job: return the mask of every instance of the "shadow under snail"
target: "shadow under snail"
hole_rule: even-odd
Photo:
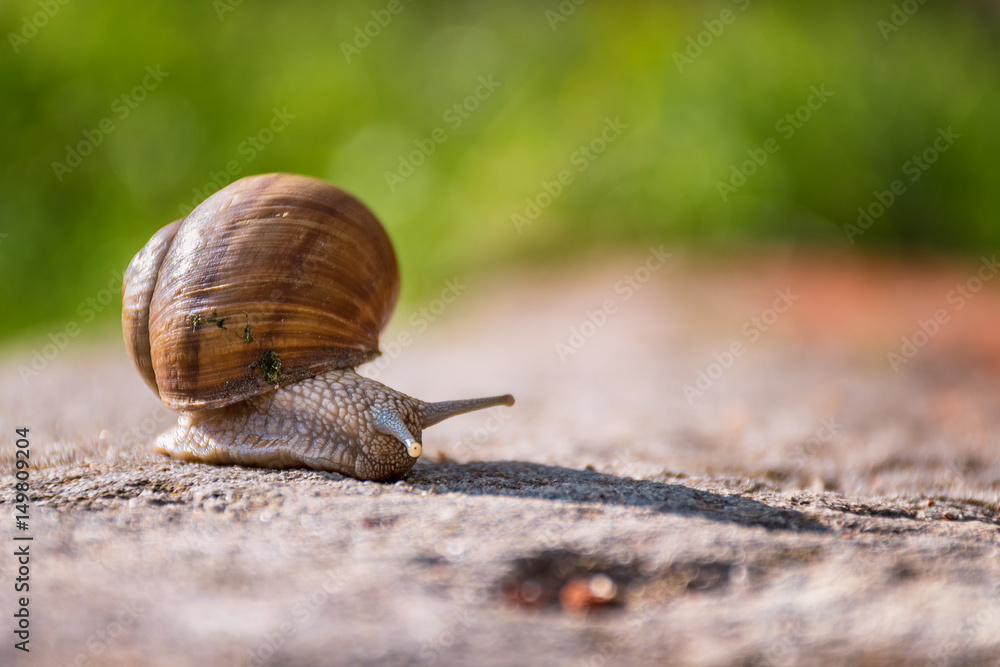
[[[512,395],[432,403],[415,399],[355,372],[355,367],[380,355],[377,338],[393,312],[399,289],[398,265],[389,237],[373,213],[351,195],[321,181],[288,173],[244,177],[212,195],[185,217],[159,230],[129,264],[123,284],[123,327],[127,350],[138,371],[166,406],[181,411],[176,427],[156,438],[155,450],[185,461],[280,468],[301,467],[333,471],[360,479],[391,481],[409,472],[422,451],[422,430],[456,414],[514,402]]]

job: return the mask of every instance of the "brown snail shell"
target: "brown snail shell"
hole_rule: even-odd
[[[123,295],[123,321],[131,357],[148,383],[151,368],[156,391],[166,405],[177,409],[221,407],[332,369],[354,367],[379,355],[378,336],[391,315],[398,296],[399,280],[396,257],[387,234],[375,216],[354,197],[322,181],[290,174],[271,174],[242,178],[211,196],[183,219],[159,231],[129,268]]]

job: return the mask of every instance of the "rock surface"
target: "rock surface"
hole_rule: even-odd
[[[22,378],[33,350],[9,351],[0,365],[0,463],[4,501],[13,497],[14,428],[31,428],[31,654],[14,651],[10,633],[16,563],[9,555],[0,560],[5,635],[2,665],[723,665],[1000,665],[1000,396],[997,386],[1000,285],[985,284],[958,309],[949,292],[976,274],[977,265],[913,267],[791,252],[714,262],[675,255],[667,265],[649,272],[642,254],[487,283],[471,283],[454,304],[425,303],[399,313],[382,340],[384,359],[364,372],[427,401],[511,391],[518,404],[453,419],[425,432],[423,458],[405,480],[386,486],[308,470],[277,471],[174,463],[149,453],[148,442],[174,422],[132,369],[121,345],[72,342],[37,374]],[[886,353],[900,351],[940,309],[949,316],[913,355],[894,362]],[[7,501],[0,533],[9,553],[16,532]]]

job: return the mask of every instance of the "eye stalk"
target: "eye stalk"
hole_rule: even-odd
[[[497,396],[471,399],[467,399],[429,403],[421,402],[418,409],[421,420],[421,428],[427,428],[451,417],[478,410],[501,405],[506,406],[514,406],[514,397],[509,394]]]

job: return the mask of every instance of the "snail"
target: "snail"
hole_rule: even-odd
[[[184,218],[161,228],[132,260],[124,276],[122,321],[126,346],[134,366],[165,405],[181,412],[176,427],[156,438],[154,450],[183,461],[278,468],[305,467],[368,480],[391,481],[406,475],[422,452],[422,431],[448,417],[497,405],[514,405],[512,395],[432,403],[415,399],[355,372],[357,366],[379,356],[378,337],[391,315],[400,289],[396,255],[386,232],[372,212],[350,194],[319,180],[288,173],[244,177],[213,194]]]

